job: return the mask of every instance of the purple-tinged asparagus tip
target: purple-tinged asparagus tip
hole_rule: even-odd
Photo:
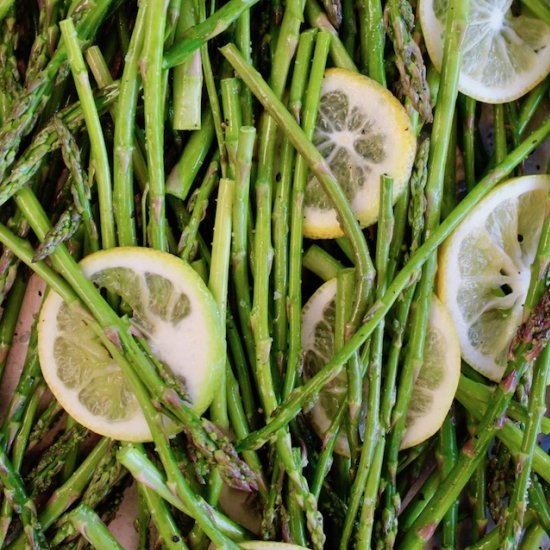
[[[118,331],[119,330],[114,327],[107,327],[104,331],[105,335],[116,347],[119,351],[122,351],[122,346],[119,333]]]
[[[437,522],[433,522],[424,526],[417,530],[417,533],[420,538],[424,541],[428,541],[432,538],[435,531],[437,527]]]
[[[515,369],[501,381],[501,388],[503,392],[507,394],[514,393],[518,383],[517,370]]]
[[[464,445],[462,449],[463,454],[464,454],[469,457],[471,457],[475,456],[475,449],[474,438],[470,438]]]

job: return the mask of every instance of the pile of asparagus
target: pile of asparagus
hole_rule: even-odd
[[[457,92],[461,43],[468,14],[468,0],[449,0],[442,75],[430,67],[412,5],[406,0],[286,0],[139,0],[0,0],[0,301],[0,367],[4,372],[30,274],[34,271],[71,306],[87,309],[94,329],[128,378],[153,434],[153,443],[133,444],[100,438],[76,423],[48,394],[36,354],[37,327],[33,324],[25,362],[0,430],[0,542],[4,548],[122,548],[107,528],[131,483],[138,489],[136,528],[139,548],[237,548],[240,541],[262,538],[316,548],[420,548],[432,540],[444,548],[538,548],[550,527],[550,459],[539,444],[539,434],[550,432],[544,400],[550,362],[550,295],[547,285],[550,256],[550,219],[544,226],[526,305],[526,319],[512,344],[507,372],[501,384],[491,384],[465,365],[454,404],[437,436],[405,452],[399,452],[415,375],[422,358],[439,245],[498,182],[523,171],[525,159],[550,135],[550,119],[531,124],[550,87],[548,77],[521,101],[491,107],[495,148],[485,149],[478,134],[481,105]],[[178,255],[205,276],[227,328],[228,367],[210,411],[201,419],[189,408],[184,387],[155,360],[143,339],[135,337],[126,311],[114,311],[78,268],[77,260],[94,251],[119,246],[148,246]],[[379,221],[375,229],[360,229],[343,193],[312,142],[324,69],[331,65],[365,73],[398,95],[408,110],[420,143],[409,187],[392,207],[391,180],[382,177]],[[338,278],[334,356],[319,373],[304,382],[301,370],[301,307],[314,287],[333,276]],[[304,188],[310,171],[317,177],[337,211],[345,236],[332,242],[307,242],[302,235]],[[316,436],[303,411],[344,370],[349,388],[323,441]],[[223,484],[249,493],[250,514],[261,518],[254,534],[235,521],[219,505]],[[521,1],[550,25],[550,11],[543,0]],[[178,423],[182,433],[170,439],[161,427],[163,415]],[[350,458],[333,454],[340,433],[349,438]]]

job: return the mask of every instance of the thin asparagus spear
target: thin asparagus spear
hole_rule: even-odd
[[[13,285],[7,296],[7,300],[0,301],[3,305],[2,315],[0,321],[0,380],[2,379],[8,356],[12,344],[18,318],[22,301],[27,287],[27,282],[22,273],[15,277]]]
[[[227,155],[224,140],[224,135],[222,123],[222,117],[220,104],[213,71],[210,56],[208,42],[204,41],[200,46],[201,52],[202,66],[209,104],[209,110],[212,116],[214,127],[220,158],[221,173],[223,177],[227,177]],[[206,3],[204,0],[199,3],[199,24],[206,23]]]
[[[436,456],[441,474],[443,478],[445,477],[456,463],[458,454],[455,427],[455,419],[454,410],[451,408],[439,432],[439,447]],[[458,508],[458,501],[455,501],[447,513],[443,521],[441,537],[441,548],[450,549],[456,548],[457,540]]]
[[[149,178],[148,210],[149,216],[149,226],[148,231],[149,241],[152,247],[161,250],[167,250],[166,233],[164,155],[164,107],[162,66],[163,44],[167,5],[164,0],[147,0],[147,23],[144,36],[142,57],[140,62],[143,69],[144,105],[147,161]]]
[[[58,137],[64,162],[71,174],[72,180],[72,191],[74,204],[76,213],[81,216],[86,232],[88,246],[94,251],[99,249],[97,229],[94,219],[90,200],[91,196],[90,189],[81,164],[80,151],[74,138],[70,131],[59,117],[55,116],[53,120],[54,127]]]
[[[15,50],[17,46],[18,38],[18,34],[16,26],[16,14],[12,6],[9,11],[5,20],[0,22],[0,110],[0,124],[9,114],[17,97],[21,92],[21,87],[20,76],[17,65],[17,60]],[[41,10],[40,17],[41,16],[45,10]]]
[[[138,539],[137,550],[146,550],[149,548],[150,538],[150,527],[151,513],[145,500],[144,494],[138,487],[137,496],[137,508],[136,517],[134,523],[134,527],[138,535]]]
[[[31,47],[28,61],[28,65],[25,74],[25,80],[26,84],[31,83],[45,66],[50,59],[53,51],[54,53],[59,37],[59,31],[58,22],[63,8],[61,0],[46,0],[41,7],[39,17],[39,21],[38,25],[39,29],[38,33]]]
[[[173,69],[173,98],[174,103],[173,128],[177,130],[193,130],[201,127],[201,97],[203,80],[200,49],[196,51]],[[196,25],[198,17],[194,5],[194,0],[183,0],[175,40],[179,40],[185,33],[189,29]]]
[[[134,134],[135,116],[139,83],[138,62],[143,40],[147,9],[147,5],[144,1],[139,5],[120,83],[120,94],[116,112],[114,142],[113,163],[113,202],[118,241],[120,246],[130,246],[136,244],[136,230],[135,226],[133,172],[131,159],[133,152],[139,145],[135,143]]]
[[[294,382],[297,356],[300,346],[300,332],[301,300],[300,296],[303,211],[303,190],[306,175],[303,171],[303,161],[295,161],[295,151],[287,138],[283,138],[281,149],[280,173],[276,186],[273,216],[274,268],[274,326],[273,345],[276,364],[279,371],[285,373],[283,395],[286,396]],[[306,83],[316,31],[309,31],[299,36],[289,96],[289,107],[298,122],[301,118],[302,99]],[[316,120],[311,120],[307,123],[312,131]],[[315,105],[313,116],[316,116],[317,109]],[[320,80],[316,78],[312,81],[318,84]]]
[[[395,402],[395,392],[398,367],[403,346],[405,333],[411,305],[417,282],[413,280],[403,293],[397,305],[392,327],[394,331],[391,346],[384,373],[384,387],[382,392],[381,413],[381,422],[385,432],[389,432],[391,428],[391,415]],[[417,151],[414,168],[410,181],[410,204],[407,204],[409,223],[411,227],[411,243],[409,249],[411,255],[418,249],[424,228],[424,221],[426,205],[425,188],[427,177],[427,167],[430,144],[429,139],[425,139],[420,145]],[[397,262],[396,253],[391,250],[401,246],[401,241],[397,239],[402,232],[396,232],[390,246],[390,257],[387,268],[388,280],[393,278]],[[396,226],[404,225],[404,212],[398,217],[396,212]],[[385,521],[391,519],[383,515]]]
[[[340,269],[343,269],[343,265],[326,251],[317,245],[314,244],[309,247],[303,256],[302,264],[305,268],[314,273],[324,281],[327,281],[336,277]]]
[[[386,434],[381,422],[381,400],[384,334],[385,325],[382,319],[371,339],[371,351],[367,374],[368,384],[368,411],[358,473],[352,489],[352,497],[346,518],[345,528],[349,525],[348,518],[356,516],[361,495],[361,484],[365,484],[360,524],[357,535],[357,544],[369,547],[371,542],[375,508],[379,493],[380,474],[385,450]],[[382,175],[380,183],[380,199],[378,229],[376,248],[376,270],[377,274],[376,299],[380,299],[386,290],[388,281],[388,261],[394,226],[393,199],[392,195],[393,179]]]
[[[115,550],[124,550],[110,532],[97,514],[90,508],[84,505],[80,505],[68,514],[68,519],[72,524],[82,535],[82,536],[92,544],[94,548],[107,548]]]
[[[382,5],[381,0],[362,0],[359,4],[361,47],[361,54],[363,66],[363,71],[383,86],[386,86],[386,81],[384,63],[384,27],[382,13]]]
[[[520,140],[522,136],[533,117],[550,88],[550,78],[547,78],[536,87],[532,90],[522,104],[517,123],[513,129],[516,139]]]
[[[251,20],[250,9],[245,9],[237,19],[235,33],[235,40],[237,45],[243,56],[248,62],[252,64],[251,31]],[[248,88],[242,89],[241,104],[243,125],[248,126],[253,126],[254,122],[254,117],[252,99],[252,94]]]
[[[198,247],[197,236],[200,224],[204,218],[209,202],[210,197],[219,180],[218,172],[219,168],[219,160],[217,154],[208,167],[202,182],[197,190],[195,191],[196,195],[191,216],[186,225],[181,235],[178,245],[179,254],[182,259],[186,261],[191,261],[195,256]]]
[[[384,21],[387,34],[393,45],[395,56],[395,61],[400,75],[399,86],[399,93],[408,98],[414,108],[421,116],[423,122],[428,123],[432,121],[432,108],[430,98],[430,92],[426,77],[426,70],[420,48],[413,38],[414,24],[414,15],[410,3],[406,0],[390,0],[386,5],[384,13]]]
[[[233,282],[237,305],[237,314],[239,319],[242,336],[248,359],[252,364],[255,356],[254,340],[250,321],[251,303],[248,263],[249,244],[247,238],[251,170],[256,131],[253,127],[243,126],[239,132],[239,139],[237,147],[235,183],[235,199],[233,203],[233,238],[231,250],[231,258]],[[246,362],[236,361],[237,374],[250,426],[254,426],[254,401],[250,379],[246,366]]]
[[[475,162],[476,158],[475,137],[475,127],[476,101],[471,98],[459,95],[459,99],[462,100],[463,108],[463,126],[462,130],[463,142],[463,151],[465,175],[466,187],[467,191],[471,190],[475,184],[476,180],[476,169]]]
[[[528,406],[528,417],[525,427],[520,453],[516,461],[516,479],[504,518],[504,527],[501,539],[502,547],[506,549],[517,547],[521,538],[525,514],[527,507],[527,493],[531,471],[534,451],[540,429],[542,418],[546,411],[545,397],[546,393],[546,384],[550,371],[550,346],[547,346],[534,366],[533,383]]]
[[[238,79],[234,78],[224,78],[221,82],[221,88],[222,104],[224,116],[225,136],[224,140],[228,158],[228,176],[235,179],[236,165],[236,155],[240,129],[242,125],[242,118],[241,107],[239,97],[240,84]]]
[[[31,450],[42,441],[45,436],[64,413],[64,411],[60,404],[54,399],[52,399],[46,408],[39,417],[29,436],[29,440],[28,449]]]
[[[45,537],[42,526],[37,517],[35,502],[28,496],[22,479],[20,475],[13,466],[2,445],[0,445],[0,480],[2,483],[5,497],[9,502],[13,509],[19,516],[23,525],[23,530],[27,539],[28,543],[33,550],[44,550],[50,547]]]
[[[532,474],[531,479],[531,485],[529,488],[530,507],[526,514],[524,525],[525,528],[527,526],[529,515],[531,511],[535,515],[538,522],[544,528],[547,533],[550,529],[550,505],[541,483],[537,476]]]
[[[202,116],[202,124],[200,130],[193,132],[183,151],[182,155],[168,176],[166,186],[166,191],[182,200],[185,200],[206,157],[211,148],[214,136],[214,125],[212,113],[208,112]]]
[[[79,97],[91,144],[91,152],[94,165],[98,188],[100,211],[100,223],[102,244],[103,248],[111,248],[116,245],[116,241],[113,214],[111,178],[107,151],[99,118],[93,97],[87,71],[78,42],[76,30],[71,18],[60,22],[60,28],[66,45],[69,62]]]
[[[185,550],[189,547],[185,543],[178,527],[165,501],[151,489],[144,485],[140,484],[138,490],[141,496],[145,501],[148,508],[151,514],[151,518],[155,525],[159,536],[158,543],[169,550]]]
[[[26,484],[33,498],[38,495],[46,493],[54,481],[56,476],[62,469],[65,463],[65,459],[71,452],[88,434],[88,430],[81,426],[77,425],[70,429],[65,431],[42,455],[38,463],[25,478]]]
[[[44,239],[36,249],[33,261],[38,261],[43,260],[48,257],[59,244],[69,241],[75,234],[78,230],[82,221],[82,217],[73,204],[61,214],[56,224],[47,232]]]
[[[381,465],[381,458],[384,454],[385,442],[385,434],[381,428],[380,421],[381,379],[384,326],[384,319],[378,325],[371,341],[371,350],[367,372],[368,386],[368,413],[365,423],[365,431],[357,473],[351,489],[350,499],[340,542],[340,549],[346,549],[350,541],[355,521],[367,482],[367,478],[376,453],[377,464]],[[383,295],[387,285],[386,272],[394,221],[392,205],[392,193],[393,179],[383,175],[380,179],[380,198],[378,231],[376,247],[376,299],[380,299]],[[365,547],[370,547],[373,519],[370,515],[360,529],[360,534],[358,538]],[[378,488],[374,477],[368,487],[372,492],[364,496],[364,502],[375,502],[378,496]]]
[[[227,29],[235,20],[239,18],[244,11],[249,9],[259,0],[231,0],[213,13],[210,17],[191,28],[182,39],[169,49],[165,54],[163,68],[168,69],[177,65],[187,58],[192,53],[213,38]]]
[[[1,432],[1,439],[4,450],[9,453],[14,439],[20,428],[21,422],[30,399],[41,377],[40,368],[37,353],[37,333],[36,322],[33,322],[26,355],[21,374],[11,397],[6,415]]]
[[[287,397],[293,389],[302,359],[301,336],[302,298],[301,278],[303,239],[304,197],[308,174],[307,164],[303,156],[298,156],[296,160],[291,195],[290,231],[288,277],[288,286],[287,309],[289,337],[285,378],[283,388],[283,398]],[[322,31],[317,34],[315,50],[304,103],[304,109],[301,115],[303,132],[306,139],[311,140],[314,132],[320,100],[322,81],[328,54],[330,42],[330,35]],[[308,38],[302,40],[304,55],[308,54],[309,44]],[[305,73],[301,73],[295,78],[307,78]]]
[[[458,81],[461,58],[460,49],[467,23],[468,3],[457,0],[449,5],[444,46],[443,72],[434,117],[430,146],[430,155],[426,188],[427,202],[425,236],[426,240],[437,228],[440,221],[444,174],[458,89]],[[397,514],[395,494],[395,478],[397,469],[399,448],[405,429],[407,412],[415,378],[422,365],[429,311],[437,263],[437,254],[432,254],[425,263],[412,307],[409,342],[397,392],[396,403],[392,413],[392,429],[389,439],[386,457],[386,465],[390,481],[385,492],[385,506],[388,513],[385,523],[386,535],[386,547],[393,547],[397,531]]]
[[[21,426],[13,442],[12,461],[14,468],[19,471],[22,465],[30,434],[38,409],[40,400],[46,389],[45,383],[42,380],[36,387],[32,395],[29,400],[24,416],[21,422]],[[12,509],[10,503],[5,498],[0,509],[0,544],[3,545],[9,530],[12,518]]]
[[[337,67],[345,68],[357,72],[358,70],[352,58],[341,41],[335,29],[321,9],[316,0],[307,0],[306,5],[306,12],[308,20],[311,26],[331,33],[331,56],[334,63]]]
[[[232,212],[235,182],[230,179],[222,178],[219,184],[212,250],[212,255],[208,285],[217,303],[222,326],[226,325],[227,294],[228,290],[232,221]],[[229,429],[227,410],[226,380],[224,374],[218,382],[219,387],[211,407],[213,421],[222,429]]]

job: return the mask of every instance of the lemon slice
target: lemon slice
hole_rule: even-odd
[[[451,319],[442,303],[434,294],[431,301],[424,353],[424,363],[415,381],[407,415],[407,427],[401,445],[402,449],[408,448],[423,442],[437,432],[441,426],[452,404],[459,383],[461,363],[459,343]]]
[[[535,256],[543,222],[549,211],[550,177],[539,175],[512,179],[496,188],[474,208],[442,246],[439,260],[438,283],[438,295],[447,307],[457,331],[463,357],[472,367],[492,380],[499,381],[505,370],[509,345],[522,319],[523,307],[531,276],[531,266]]]
[[[119,295],[132,312],[132,323],[145,337],[155,356],[183,381],[195,411],[200,414],[209,406],[225,360],[224,336],[215,302],[202,280],[193,269],[178,258],[169,254],[145,248],[126,247],[97,252],[85,258],[80,264],[83,271],[96,285]],[[40,363],[45,380],[59,403],[80,423],[97,433],[116,439],[128,441],[146,441],[152,438],[136,398],[130,389],[120,369],[81,314],[68,306],[57,293],[51,291],[43,304],[39,319],[38,348]]]
[[[485,103],[503,103],[517,99],[529,91],[550,73],[550,27],[542,21],[525,15],[514,16],[511,11],[512,0],[475,0],[470,3],[469,22],[463,42],[463,58],[459,83],[460,92]],[[429,55],[437,69],[441,70],[443,54],[443,38],[446,15],[448,11],[448,0],[420,0],[419,13],[424,36]]]
[[[433,435],[440,427],[452,403],[458,384],[460,373],[460,348],[450,319],[443,305],[434,295],[431,304],[424,354],[424,363],[417,377],[413,391],[407,418],[407,426],[401,448],[408,448],[421,442]],[[322,285],[312,296],[303,308],[302,319],[302,343],[304,354],[303,368],[304,378],[309,379],[325,366],[334,354],[334,329],[335,315],[336,279],[331,279]],[[344,371],[338,377],[324,387],[309,413],[312,425],[321,439],[329,427],[338,409],[338,405],[347,393],[347,378]],[[344,456],[349,456],[349,446],[345,435],[341,434],[336,443],[335,452]]]
[[[318,118],[313,140],[350,202],[352,210],[362,226],[372,225],[377,219],[379,206],[380,175],[387,174],[394,179],[393,197],[396,201],[407,183],[412,169],[416,147],[416,139],[406,111],[396,98],[387,90],[370,78],[345,69],[330,69],[326,71],[322,88]],[[304,236],[311,238],[334,238],[343,234],[334,208],[315,177],[311,175],[306,185],[304,215]]]

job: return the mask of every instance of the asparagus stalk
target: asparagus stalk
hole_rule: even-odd
[[[202,74],[201,55],[200,50],[197,50],[180,64],[174,67],[173,78],[174,111],[173,120],[173,128],[179,130],[191,130],[201,128],[201,96],[203,79]],[[179,20],[177,27],[175,39],[179,40],[185,33],[189,29],[196,25],[198,19],[193,0],[183,0]]]
[[[115,121],[114,149],[113,156],[113,194],[114,216],[116,224],[118,241],[120,246],[130,246],[136,244],[136,232],[134,216],[133,168],[130,160],[135,149],[138,145],[134,141],[135,116],[139,84],[138,67],[138,61],[143,41],[145,23],[147,11],[147,4],[143,2],[138,6],[134,27],[126,55],[124,68],[120,84],[120,93]]]
[[[259,0],[230,0],[216,11],[208,18],[193,27],[186,33],[182,39],[169,49],[165,54],[163,68],[168,69],[177,65],[183,61],[196,50],[207,42],[227,29],[235,20],[239,18],[244,11],[249,9]]]
[[[21,273],[19,277],[15,277],[13,285],[7,296],[7,301],[1,300],[0,303],[5,304],[0,321],[0,381],[2,378],[12,344],[18,317],[21,305],[27,286],[27,282]]]
[[[15,469],[20,470],[22,465],[30,434],[38,409],[40,400],[44,393],[46,387],[44,382],[40,382],[30,398],[23,418],[21,422],[21,426],[14,440],[12,454],[12,462]],[[12,509],[8,500],[4,500],[0,509],[0,544],[4,544],[6,538],[11,524],[12,516]]]
[[[34,550],[41,550],[48,549],[49,545],[44,534],[43,527],[37,517],[36,507],[34,501],[28,496],[23,481],[11,462],[2,445],[0,445],[0,477],[4,490],[4,495],[14,510],[19,516],[22,522],[25,536],[30,547]]]
[[[504,528],[501,540],[504,548],[513,548],[518,545],[522,535],[524,519],[527,507],[527,494],[533,459],[534,451],[541,425],[542,418],[546,411],[545,399],[546,391],[546,384],[550,371],[550,346],[547,346],[534,367],[534,381],[530,397],[528,409],[528,417],[525,427],[520,453],[516,463],[516,472],[517,476],[507,510],[504,517]]]
[[[384,331],[385,327],[383,319],[378,326],[371,341],[370,359],[367,372],[368,386],[368,412],[358,472],[352,488],[352,494],[344,528],[344,532],[349,535],[352,525],[351,520],[357,513],[361,497],[361,490],[364,484],[361,520],[357,535],[358,544],[370,547],[374,520],[374,512],[379,493],[380,474],[385,450],[385,431],[381,424],[381,399]],[[394,222],[392,190],[393,182],[391,178],[382,175],[380,183],[380,200],[377,243],[376,244],[376,270],[377,274],[376,299],[381,299],[386,289],[389,252],[393,233]],[[341,541],[341,548],[345,547]]]
[[[152,247],[161,250],[167,250],[166,233],[164,155],[164,108],[162,62],[164,33],[166,21],[167,3],[163,0],[146,0],[148,22],[145,28],[142,57],[140,61],[143,72],[145,123],[147,161],[149,178],[148,208],[149,220],[149,241]]]
[[[399,93],[408,98],[414,108],[420,115],[424,123],[432,122],[432,108],[430,100],[430,92],[426,77],[426,70],[420,48],[413,38],[414,22],[414,15],[410,3],[406,0],[390,0],[386,5],[384,13],[384,21],[387,34],[393,45],[395,56],[395,61],[400,75],[399,86]]]
[[[46,493],[55,480],[55,476],[63,469],[67,457],[72,451],[88,434],[88,430],[82,426],[76,425],[70,429],[65,431],[42,455],[38,463],[25,478],[26,485],[29,487],[32,497]]]
[[[80,505],[71,512],[68,519],[72,524],[82,535],[89,542],[96,548],[109,548],[115,550],[123,550],[123,548],[116,540],[96,513],[90,508],[84,505]]]
[[[159,537],[158,543],[162,544],[166,548],[170,550],[185,550],[189,547],[185,543],[178,527],[165,501],[151,489],[144,485],[139,485],[138,489],[147,506],[150,511],[152,519],[156,527]]]
[[[92,251],[99,249],[97,228],[94,219],[90,201],[91,192],[82,168],[79,149],[73,136],[70,131],[60,118],[55,115],[53,122],[61,147],[62,156],[65,163],[71,174],[72,180],[72,190],[75,214],[77,214],[81,217],[85,227],[88,245]],[[43,258],[37,256],[37,260]]]

